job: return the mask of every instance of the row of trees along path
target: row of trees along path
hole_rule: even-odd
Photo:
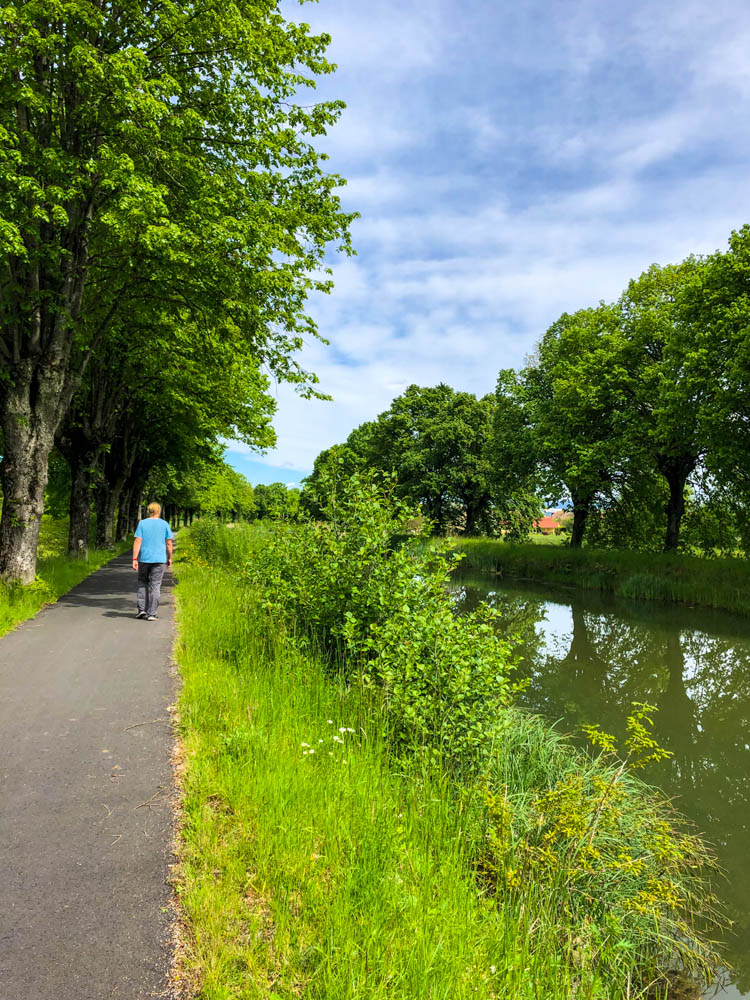
[[[303,335],[317,332],[304,309],[308,292],[330,288],[320,264],[330,244],[349,252],[349,216],[342,212],[336,191],[342,180],[325,170],[312,144],[339,116],[339,102],[298,101],[297,93],[333,68],[324,57],[328,39],[282,18],[275,0],[249,6],[218,0],[207,5],[166,1],[153,5],[115,5],[63,0],[54,4],[14,4],[0,11],[0,429],[2,433],[0,575],[8,580],[32,581],[50,454],[55,442],[71,468],[71,550],[86,548],[92,489],[96,494],[102,544],[110,543],[115,509],[133,504],[153,469],[210,459],[224,434],[261,446],[272,443],[270,376],[295,383],[303,394],[313,392],[314,378],[291,358]]]

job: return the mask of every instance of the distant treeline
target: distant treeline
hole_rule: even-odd
[[[630,284],[617,301],[563,314],[546,332],[520,371],[501,370],[495,392],[480,398],[442,384],[435,387],[410,386],[383,414],[355,429],[344,443],[321,452],[303,491],[303,506],[313,514],[321,507],[320,489],[332,469],[345,474],[366,467],[395,474],[400,495],[418,504],[438,534],[450,531],[524,538],[546,503],[562,503],[573,511],[571,545],[589,544],[646,549],[689,547],[707,553],[750,552],[750,226],[730,237],[728,250],[665,267],[653,266]]]
[[[169,464],[152,469],[145,481],[120,494],[113,518],[106,514],[97,516],[94,535],[98,547],[109,548],[111,540],[121,541],[131,534],[147,500],[156,500],[162,503],[162,515],[176,527],[192,522],[195,516],[211,516],[223,521],[250,521],[258,519],[297,520],[300,509],[301,491],[280,482],[253,486],[244,476],[225,462],[218,453],[208,461],[191,456],[186,468]],[[45,499],[45,511],[58,519],[69,514],[73,498],[70,468],[57,452],[53,452],[50,461],[49,478]],[[86,512],[90,518],[96,507],[89,502]],[[95,483],[93,497],[99,493]]]

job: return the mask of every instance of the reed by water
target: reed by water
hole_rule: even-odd
[[[456,551],[464,554],[461,568],[515,579],[542,582],[608,592],[622,597],[646,600],[656,600],[728,610],[742,614],[750,614],[750,566],[747,560],[738,558],[707,558],[683,554],[634,552],[625,550],[598,550],[585,547],[576,550],[566,545],[511,544],[497,539],[457,539],[453,540]]]

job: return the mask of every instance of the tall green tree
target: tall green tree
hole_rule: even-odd
[[[726,383],[726,368],[721,351],[717,351],[717,325],[707,309],[706,292],[710,265],[700,258],[690,257],[680,264],[663,267],[654,265],[629,285],[620,302],[627,345],[625,364],[630,371],[631,406],[633,414],[630,429],[634,451],[658,470],[668,489],[664,551],[678,549],[688,480],[704,462],[708,453],[715,414],[721,412]]]
[[[258,518],[267,518],[273,520],[282,520],[295,521],[299,515],[301,490],[294,488],[289,488],[283,483],[277,482],[269,484],[257,484],[254,490],[256,508],[255,513]]]
[[[706,465],[716,491],[725,493],[734,508],[738,530],[744,536],[743,547],[750,551],[750,225],[731,234],[728,252],[715,254],[704,262],[702,296],[694,303],[699,329],[710,329],[709,360],[715,391],[702,397],[701,428],[707,443]]]
[[[218,463],[205,463],[196,478],[192,499],[202,513],[224,517],[248,519],[257,513],[257,504],[253,487],[241,474],[222,460]],[[179,501],[181,493],[173,488],[165,494],[171,502]]]
[[[256,348],[259,363],[267,363],[278,376],[311,385],[290,357],[305,332],[315,332],[303,306],[311,289],[329,290],[329,278],[319,270],[327,246],[333,241],[348,249],[347,222],[335,193],[339,178],[325,172],[310,141],[337,120],[340,103],[298,104],[296,93],[332,68],[324,56],[328,37],[311,35],[306,25],[284,21],[277,0],[217,0],[213,3],[164,1],[148,7],[79,0],[16,0],[0,10],[0,427],[3,437],[0,576],[27,582],[33,579],[48,456],[58,429],[98,341],[116,317],[169,307],[196,320],[209,312],[215,330],[219,314]]]
[[[496,386],[491,435],[489,450],[495,507],[504,537],[510,541],[526,541],[534,521],[542,515],[542,506],[540,498],[540,472],[535,439],[529,413],[523,402],[521,381],[515,369],[500,370]]]
[[[270,447],[275,439],[270,422],[276,404],[269,392],[269,378],[260,372],[251,347],[241,339],[217,335],[191,323],[179,328],[167,320],[146,326],[113,327],[92,354],[87,372],[55,439],[71,466],[69,552],[82,554],[81,540],[87,538],[92,495],[97,496],[97,544],[104,548],[113,544],[112,527],[115,508],[127,506],[134,492],[139,492],[154,465],[164,462],[183,471],[211,454],[221,438],[234,437],[256,447]]]
[[[418,504],[439,533],[459,523],[467,534],[473,534],[478,530],[493,531],[491,467],[488,450],[491,434],[493,398],[489,396],[479,399],[470,393],[458,392],[442,383],[434,387],[409,386],[376,421],[358,428],[345,443],[371,467],[396,474],[398,495],[414,504]]]
[[[506,376],[502,381],[501,395],[507,397],[508,441],[504,446],[500,440],[495,447],[504,447],[521,475],[533,477],[532,462],[536,462],[536,476],[543,491],[552,498],[568,494],[573,507],[572,547],[581,546],[591,512],[602,503],[627,470],[630,412],[628,408],[629,374],[622,361],[623,339],[619,309],[602,303],[597,307],[562,315],[547,332],[515,383]]]

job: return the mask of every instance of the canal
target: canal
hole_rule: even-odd
[[[722,950],[732,968],[723,984],[712,987],[705,996],[736,1000],[750,997],[750,657],[750,620],[721,612],[681,606],[623,600],[596,593],[517,584],[487,576],[465,575],[455,577],[453,587],[458,606],[468,612],[484,599],[500,611],[503,630],[517,635],[522,658],[520,673],[529,681],[521,702],[578,739],[584,724],[597,723],[622,739],[631,701],[644,701],[656,706],[654,736],[673,756],[647,773],[646,779],[662,788],[714,847],[727,879],[717,888],[734,927],[725,935]]]

